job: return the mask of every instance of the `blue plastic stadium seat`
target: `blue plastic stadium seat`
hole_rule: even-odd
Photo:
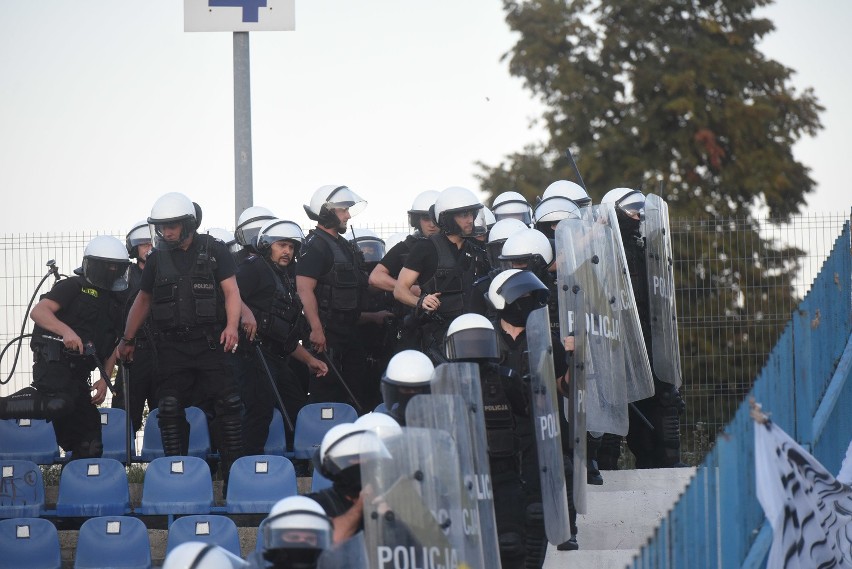
[[[268,436],[264,446],[264,453],[268,455],[275,455],[284,456],[286,449],[286,440],[284,423],[283,418],[279,410],[275,408],[270,422]]]
[[[98,408],[101,415],[103,450],[102,457],[118,460],[119,462],[126,463],[127,455],[127,442],[126,413],[124,409],[114,408]]]
[[[276,502],[283,498],[298,494],[295,471],[291,461],[282,456],[271,455],[244,456],[235,461],[231,468],[226,500],[227,513],[268,513]]]
[[[106,458],[80,459],[69,462],[64,466],[60,478],[56,512],[58,516],[98,516],[123,515],[130,509],[128,480],[124,465],[115,459]]]
[[[328,488],[332,486],[332,481],[320,474],[318,470],[314,469],[313,471],[311,485],[311,492],[318,492],[324,489]]]
[[[53,464],[59,456],[59,450],[53,426],[45,421],[37,419],[9,419],[0,421],[0,460],[29,460],[38,464]]]
[[[204,412],[197,407],[186,407],[186,418],[190,426],[189,444],[188,455],[206,459],[211,447],[207,418]],[[158,423],[159,409],[154,409],[149,414],[145,423],[142,448],[139,459],[149,462],[164,455],[162,440]]]
[[[298,459],[306,459],[311,458],[315,450],[321,443],[323,437],[330,428],[338,424],[354,422],[358,417],[357,413],[353,407],[344,403],[315,403],[305,405],[299,412],[296,420],[294,438],[294,457]]]
[[[138,512],[145,515],[172,514],[205,514],[210,512],[213,505],[213,488],[210,470],[207,462],[197,457],[163,457],[155,459],[149,464],[145,475],[141,505]]]
[[[0,520],[0,567],[20,569],[58,569],[62,568],[60,545],[57,531],[53,524],[46,519],[31,517],[23,517],[18,519]]]
[[[147,528],[140,519],[126,516],[107,516],[88,519],[80,527],[74,565],[75,569],[100,569],[106,567],[114,569],[150,569],[152,562]]]
[[[43,479],[41,469],[34,462],[26,460],[0,460],[0,518],[31,517],[40,517],[44,512],[45,500]]]
[[[173,548],[188,541],[197,541],[214,544],[224,548],[235,555],[241,556],[238,530],[235,522],[226,516],[220,515],[191,515],[176,519],[169,528],[167,542],[166,555],[170,554]]]

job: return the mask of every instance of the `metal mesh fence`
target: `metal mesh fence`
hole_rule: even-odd
[[[849,214],[799,216],[784,224],[772,219],[744,220],[671,220],[684,383],[686,410],[681,417],[685,456],[692,464],[702,459],[718,431],[730,420],[800,300],[805,296]],[[85,245],[95,235],[109,234],[123,239],[123,233],[111,231],[84,231],[77,233],[12,234],[0,236],[0,296],[4,301],[4,313],[0,322],[0,347],[8,347],[0,363],[0,380],[8,382],[0,386],[0,395],[7,395],[31,383],[31,351],[24,341],[14,374],[10,375],[17,347],[9,341],[32,328],[26,309],[37,285],[49,270],[44,263],[53,258],[62,274],[69,274],[79,265]],[[383,238],[409,231],[404,219],[367,227]],[[54,281],[51,275],[38,292],[46,292]]]

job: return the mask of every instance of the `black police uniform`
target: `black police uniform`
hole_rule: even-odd
[[[212,442],[217,446],[226,479],[230,466],[242,453],[242,404],[228,355],[223,352],[219,339],[227,322],[223,292],[219,283],[236,274],[233,258],[223,243],[209,236],[195,233],[188,249],[156,249],[148,256],[139,289],[151,295],[151,320],[154,328],[159,370],[156,380],[156,391],[159,404],[159,423],[166,455],[185,455],[188,449],[189,426],[185,417],[185,407],[195,405],[202,407],[210,415]],[[212,409],[206,404],[212,402]]]
[[[413,318],[415,310],[394,299],[391,304],[396,326],[396,339],[391,350],[392,354],[408,349],[420,349],[420,338]],[[418,242],[425,239],[419,231],[415,231],[413,234],[409,235],[402,241],[393,246],[385,255],[379,263],[386,268],[390,276],[396,279],[404,266],[413,246]]]
[[[146,320],[136,335],[135,348],[132,367],[130,371],[130,407],[128,411],[134,431],[141,429],[144,406],[147,402],[149,411],[155,409],[158,403],[156,396],[154,377],[156,366],[156,352],[154,348],[154,338],[151,326],[150,319]],[[142,270],[137,264],[131,264],[128,276],[129,285],[123,303],[124,308],[122,313],[125,320],[139,290],[141,280]],[[115,383],[116,393],[112,399],[112,407],[127,410],[124,394],[124,382],[119,380]]]
[[[295,289],[294,275],[259,256],[253,256],[238,266],[236,276],[242,300],[251,310],[258,324],[257,336],[263,356],[275,381],[289,417],[294,421],[299,411],[307,401],[307,395],[289,366],[289,356],[298,346],[298,342],[306,329],[301,303]],[[245,409],[243,420],[244,453],[248,455],[262,454],[268,434],[270,421],[277,402],[272,386],[255,348],[242,341],[234,357],[235,367]],[[294,433],[287,433],[291,439]]]
[[[362,343],[357,333],[356,324],[364,307],[367,279],[353,245],[341,236],[334,237],[322,230],[311,230],[302,248],[296,268],[296,275],[309,277],[317,281],[314,291],[318,307],[319,317],[324,329],[327,345],[327,353],[349,387],[360,401],[364,401],[369,391],[365,378],[366,360]],[[350,402],[350,397],[333,370],[329,368],[329,373],[323,378],[312,377],[309,390],[309,402]]]
[[[423,295],[441,292],[439,308],[433,313],[417,310],[415,314],[421,335],[420,351],[426,354],[435,364],[444,363],[444,336],[452,320],[458,316],[470,311],[469,303],[473,284],[486,267],[480,251],[467,240],[462,241],[462,248],[458,247],[443,234],[437,234],[414,244],[404,266],[409,269],[418,273],[417,282],[421,289]]]
[[[65,451],[72,451],[74,459],[100,457],[103,449],[100,416],[96,407],[91,403],[90,372],[97,368],[95,357],[65,350],[61,342],[44,338],[54,334],[35,324],[31,344],[34,353],[33,386],[42,396],[57,398],[64,403],[58,411],[46,413],[42,418],[52,420],[58,443]],[[112,353],[120,333],[121,320],[119,300],[114,293],[91,285],[83,277],[75,276],[57,282],[52,289],[40,298],[55,301],[61,308],[54,314],[78,335],[84,344],[91,342],[100,362],[106,361]]]

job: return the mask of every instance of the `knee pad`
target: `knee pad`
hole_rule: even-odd
[[[0,399],[0,419],[38,419],[51,420],[61,418],[73,413],[75,406],[74,400],[70,394],[62,392],[49,394],[40,392],[32,387],[27,387],[7,397]]]
[[[159,402],[159,412],[158,423],[160,428],[163,447],[166,456],[185,456],[188,452],[189,425],[186,419],[185,409],[181,405],[177,397],[173,395],[164,395]]]
[[[499,551],[501,562],[503,569],[515,569],[520,568],[526,552],[524,536],[516,532],[508,532],[499,534],[498,539]]]
[[[98,458],[102,456],[103,450],[103,446],[102,442],[99,438],[90,436],[85,440],[78,443],[72,449],[72,455],[74,459],[91,458]]]
[[[525,568],[530,569],[538,569],[542,566],[545,555],[547,543],[544,524],[544,512],[542,502],[535,502],[527,505],[525,513],[526,538],[525,543],[526,556],[525,561]]]
[[[234,390],[225,393],[215,401],[215,408],[216,416],[224,416],[235,415],[240,416],[243,411],[242,399],[241,398],[238,391]]]

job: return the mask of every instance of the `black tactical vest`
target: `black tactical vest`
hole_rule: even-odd
[[[647,276],[647,264],[644,238],[637,235],[630,235],[622,233],[622,237],[628,269],[633,290],[636,306],[643,335],[650,351],[650,309]]]
[[[518,451],[514,434],[515,426],[515,414],[513,404],[507,393],[505,382],[513,379],[501,376],[500,367],[494,364],[480,364],[480,375],[484,417],[489,455],[492,459],[512,457]]]
[[[476,250],[465,240],[462,247],[457,256],[456,245],[441,234],[429,236],[437,251],[438,257],[438,266],[433,276],[421,285],[421,290],[428,294],[441,293],[440,300],[441,304],[436,312],[449,320],[468,311],[469,294],[476,279],[477,263]]]
[[[312,230],[309,235],[306,246],[315,238],[324,242],[333,255],[333,265],[331,270],[318,279],[315,291],[321,320],[328,326],[342,325],[347,326],[354,324],[359,318],[363,305],[365,292],[367,287],[366,276],[359,265],[358,256],[350,245],[345,252],[343,243],[321,230]]]
[[[244,300],[257,319],[258,331],[262,340],[270,342],[283,348],[288,353],[295,349],[298,340],[299,322],[303,317],[302,312],[302,303],[296,294],[294,285],[287,274],[276,270],[267,260],[255,257],[245,262],[252,263],[262,263],[275,289],[272,295],[261,298],[255,296]]]
[[[180,274],[175,266],[170,251],[166,249],[158,250],[156,259],[157,267],[152,294],[151,315],[155,328],[161,332],[190,329],[208,329],[223,326],[226,322],[224,298],[221,288],[215,277],[216,261],[210,254],[210,248],[215,239],[207,235],[195,234],[194,238],[197,242],[197,252],[190,271],[186,274]]]

